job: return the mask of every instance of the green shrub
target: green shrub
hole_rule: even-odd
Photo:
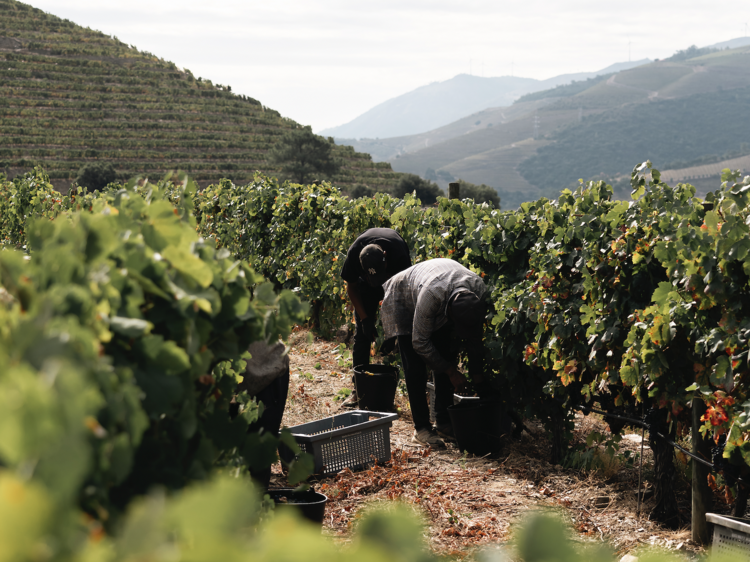
[[[421,523],[406,506],[397,506],[367,514],[358,521],[351,545],[343,548],[306,520],[265,510],[247,478],[222,475],[208,482],[195,484],[181,493],[166,497],[160,489],[132,503],[116,534],[104,534],[100,523],[60,503],[41,486],[0,469],[0,562],[11,562],[39,560],[41,551],[44,560],[78,562],[95,561],[110,562],[130,562],[134,560],[187,560],[197,562],[226,561],[280,562],[306,559],[339,562],[354,560],[361,562],[427,562],[439,560],[427,550]]]
[[[62,196],[55,191],[46,174],[40,168],[36,168],[32,171],[9,182],[6,178],[0,178],[0,245],[17,249],[26,249],[26,227],[27,218],[37,216],[48,216],[55,203],[62,201]]]
[[[275,179],[257,175],[254,182],[245,186],[237,186],[226,180],[202,190],[196,198],[196,214],[200,234],[217,241],[217,246],[228,249],[237,259],[247,260],[254,269],[280,287],[293,290],[313,306],[313,321],[324,335],[333,334],[345,320],[346,300],[343,281],[339,276],[348,247],[362,231],[372,227],[389,226],[388,212],[398,202],[387,195],[379,194],[374,198],[351,201],[329,184],[304,186],[286,183],[280,185]]]
[[[460,198],[463,199],[467,198],[471,199],[476,203],[487,203],[493,205],[493,208],[500,209],[500,197],[496,189],[490,186],[484,184],[478,185],[459,179]]]
[[[111,163],[96,162],[87,164],[81,167],[75,180],[76,184],[85,188],[90,191],[99,191],[106,187],[108,184],[116,182],[118,178],[117,173],[114,167]]]
[[[284,133],[268,153],[266,158],[270,163],[281,165],[282,177],[303,184],[309,181],[330,178],[340,170],[341,164],[334,156],[333,149],[335,144],[331,138],[327,140],[323,137],[314,134],[309,126],[296,128]]]
[[[366,185],[360,184],[356,184],[353,188],[349,190],[349,194],[352,199],[355,199],[365,197],[371,197],[375,194],[375,190]]]
[[[414,193],[417,198],[421,200],[422,204],[427,205],[431,205],[435,203],[440,196],[444,196],[443,192],[438,185],[422,178],[415,174],[403,174],[400,179],[399,182],[392,192],[393,197],[402,198],[408,193]]]
[[[271,436],[247,435],[248,425],[257,419],[257,405],[245,395],[238,395],[242,414],[232,421],[229,410],[250,341],[287,336],[293,324],[304,321],[307,309],[289,290],[278,294],[244,263],[198,238],[192,213],[194,185],[187,183],[162,187],[148,183],[87,198],[90,203],[83,211],[62,211],[54,221],[43,216],[26,222],[30,259],[15,251],[0,252],[0,282],[10,303],[8,314],[56,330],[54,334],[68,342],[80,332],[83,348],[106,359],[104,364],[96,363],[83,396],[92,395],[84,410],[93,454],[89,457],[61,440],[58,463],[83,461],[82,468],[59,473],[69,478],[83,508],[93,515],[111,521],[133,498],[157,484],[179,489],[194,480],[206,478],[217,464],[241,467],[267,465],[275,460],[275,441]],[[45,380],[44,359],[61,360],[56,347],[50,344],[42,354],[20,320],[5,331],[9,340],[7,353],[26,353],[30,374]],[[44,469],[34,456],[0,452],[0,464],[22,470],[31,462]],[[44,442],[34,432],[34,425],[14,425],[18,443],[32,448]],[[18,189],[31,201],[47,195],[47,185],[30,182]],[[84,383],[60,376],[61,392]],[[7,370],[0,373],[0,384],[19,384]],[[80,206],[72,195],[62,201],[67,207]],[[302,473],[307,459],[294,470]],[[25,406],[34,408],[32,394]]]

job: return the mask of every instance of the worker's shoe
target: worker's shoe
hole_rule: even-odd
[[[345,409],[359,409],[358,398],[357,394],[355,389],[352,392],[346,400],[342,402],[341,407]]]
[[[447,441],[456,441],[455,436],[452,424],[449,423],[445,424],[436,424],[435,429],[437,435]]]
[[[443,440],[432,428],[423,428],[414,432],[412,440],[415,443],[435,448],[446,448],[445,442]]]

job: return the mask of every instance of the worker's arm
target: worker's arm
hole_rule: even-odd
[[[467,390],[467,381],[464,375],[460,372],[456,366],[452,365],[446,372],[448,376],[450,381],[456,390],[461,392]]]
[[[367,318],[367,314],[363,306],[359,293],[359,291],[355,284],[347,282],[346,288],[348,297],[354,308],[360,320]]]
[[[435,295],[427,288],[419,295],[415,309],[412,330],[412,343],[414,351],[423,359],[428,366],[437,372],[448,372],[452,366],[450,362],[446,360],[438,350],[432,341],[432,335],[436,330],[435,326],[441,310],[441,300],[439,295]]]

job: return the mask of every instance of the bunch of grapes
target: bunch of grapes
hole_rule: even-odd
[[[726,436],[722,435],[716,445],[711,448],[711,460],[714,465],[714,470],[722,474],[727,485],[729,486],[733,486],[737,483],[737,479],[740,475],[740,467],[731,463],[723,455],[726,442]]]

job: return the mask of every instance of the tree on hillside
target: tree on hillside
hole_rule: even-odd
[[[415,174],[403,174],[397,186],[393,189],[392,194],[396,197],[402,198],[407,193],[416,192],[416,196],[420,199],[423,205],[430,205],[436,202],[438,196],[444,196],[444,192],[440,189],[438,185],[426,180]]]
[[[80,168],[75,181],[79,186],[87,188],[88,191],[97,191],[102,189],[108,184],[117,181],[118,177],[115,168],[111,163],[96,162],[87,164]]]
[[[459,191],[461,199],[469,198],[474,200],[477,203],[484,203],[484,202],[492,204],[496,209],[500,209],[500,197],[496,189],[490,186],[483,184],[478,185],[459,179],[460,189]]]
[[[370,197],[374,196],[378,191],[369,186],[362,184],[357,184],[349,190],[349,198],[354,199],[364,197]]]
[[[666,61],[671,61],[676,62],[690,59],[709,54],[718,50],[718,49],[709,47],[699,48],[695,45],[692,45],[684,50],[678,50],[675,54],[668,58],[664,59]]]
[[[312,179],[330,178],[338,172],[341,166],[332,154],[333,140],[322,137],[314,134],[309,126],[294,129],[284,134],[269,152],[267,156],[268,161],[275,164],[281,164],[281,171],[284,178],[303,184]]]

